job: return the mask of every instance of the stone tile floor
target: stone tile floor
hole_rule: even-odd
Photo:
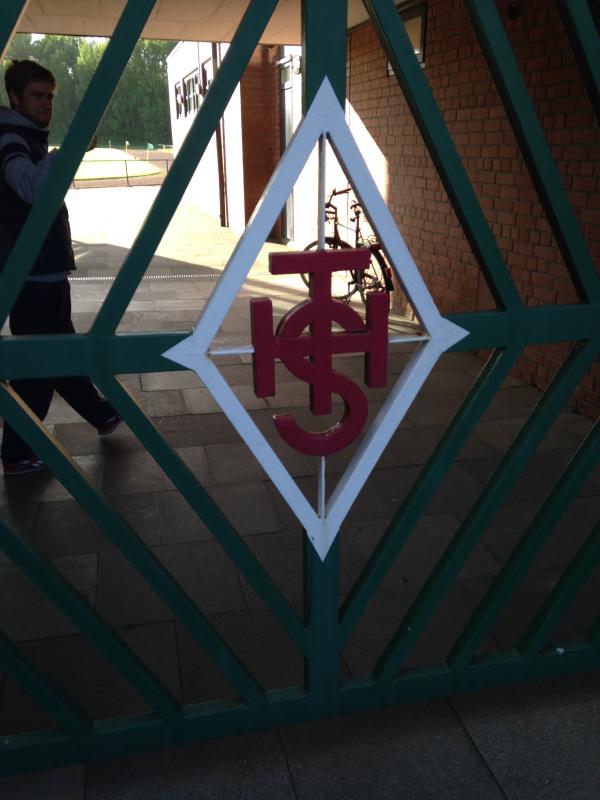
[[[597,800],[600,795],[600,677],[597,673],[419,703],[108,761],[0,779],[0,797],[10,800],[99,800],[103,798],[380,798],[481,798]],[[59,398],[55,398],[47,425],[266,687],[290,686],[302,682],[303,662],[260,599],[126,425],[104,441]],[[57,568],[123,638],[178,699],[187,703],[233,695],[233,690],[174,617],[56,479],[42,474],[0,483],[0,513]],[[196,376],[186,370],[121,377],[165,438],[191,468],[298,613],[303,609],[302,536],[296,519]],[[370,672],[392,634],[541,395],[509,378],[465,445],[373,599],[342,654],[344,675]],[[340,595],[346,597],[483,365],[474,354],[459,353],[442,357],[354,505],[341,532]],[[409,657],[408,666],[443,660],[592,423],[565,410],[557,419],[460,572],[444,602]],[[0,628],[96,719],[144,711],[144,704],[97,655],[85,639],[0,552]],[[234,245],[235,237],[186,204],[170,226],[148,273],[158,276],[139,285],[119,330],[186,330],[194,323]],[[72,285],[76,328],[87,329],[111,284],[110,280],[124,259],[155,188],[77,191],[69,199],[80,268]],[[482,654],[514,647],[543,601],[600,517],[600,472],[597,468],[534,562],[532,569],[482,644]],[[288,448],[277,437],[270,420],[274,409],[301,415],[307,388],[278,366],[278,395],[266,400],[254,397],[248,357],[221,358],[219,367],[308,498],[316,496],[314,461]],[[268,277],[264,251],[221,328],[222,341],[238,341],[248,334],[248,298],[267,291],[281,313],[302,295],[301,284]],[[48,728],[53,723],[4,675],[0,687],[0,734]],[[600,610],[600,573],[595,571],[553,633],[552,642],[580,638]],[[328,479],[334,484],[352,454],[330,458]],[[361,375],[361,357],[339,358],[339,369],[349,375]],[[398,351],[391,360],[391,374],[399,374],[409,355]],[[383,391],[369,391],[370,418],[381,406]]]

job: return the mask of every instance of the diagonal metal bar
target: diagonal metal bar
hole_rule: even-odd
[[[600,614],[594,622],[587,633],[585,639],[598,651],[600,651]]]
[[[581,587],[600,563],[600,521],[593,529],[591,534],[563,575],[537,614],[527,631],[517,645],[517,650],[523,657],[528,659],[536,656],[547,641],[553,630]]]
[[[472,432],[479,419],[497,392],[520,353],[520,347],[504,351],[496,351],[475,383],[450,426],[445,433],[411,491],[398,510],[390,527],[376,548],[341,609],[341,632],[342,646],[347,641],[364,610],[410,535],[417,520],[445,476],[450,466]]]
[[[93,735],[92,723],[84,713],[48,676],[44,675],[30,659],[22,653],[6,635],[0,631],[0,667],[28,694],[44,707],[61,725],[68,732],[74,737],[84,739]]]
[[[129,425],[137,437],[198,516],[207,526],[241,572],[274,615],[295,645],[302,651],[306,651],[306,630],[291,607],[262,566],[188,467],[165,441],[159,432],[128,391],[117,379],[96,376],[95,381],[104,393],[126,418]]]
[[[544,135],[495,4],[492,0],[464,0],[465,6],[512,126],[518,143],[563,257],[575,286],[582,300],[589,302],[600,302],[600,284],[591,255],[587,247]]]
[[[63,143],[7,261],[0,277],[0,328],[4,323],[28,273],[39,252],[64,198],[78,166],[109,102],[118,80],[129,59],[156,0],[129,0],[76,114]]]
[[[206,95],[199,111],[177,156],[174,160],[144,223],[90,330],[91,335],[107,334],[115,331],[176,210],[179,203],[228,103],[273,12],[278,0],[251,0],[238,29]]]
[[[522,302],[450,135],[423,70],[414,55],[414,51],[399,15],[394,0],[363,0],[394,70],[397,79],[457,216],[479,265],[485,276],[497,304],[504,309],[517,309],[522,307]]]
[[[6,52],[10,45],[13,35],[17,28],[26,8],[28,0],[4,0],[0,7],[0,62],[4,59]]]
[[[404,660],[408,655],[486,527],[501,502],[515,484],[528,460],[547,431],[549,424],[563,407],[573,389],[584,375],[597,352],[597,343],[593,341],[575,347],[528,419],[471,511],[466,518],[401,623],[377,664],[374,673],[377,681],[386,682],[392,681]]]
[[[230,683],[237,688],[247,701],[253,703],[264,703],[264,692],[226,643],[213,628],[188,595],[140,538],[111,506],[103,495],[92,483],[86,474],[69,455],[58,441],[46,431],[42,424],[30,411],[10,387],[0,383],[0,416],[4,417],[17,432],[44,461],[92,519],[99,525],[124,556],[178,619],[194,639],[215,662]]]
[[[178,702],[152,674],[143,663],[121,640],[112,630],[72,587],[54,567],[0,519],[0,546],[11,559],[60,610],[84,633],[100,652],[129,683],[140,696],[164,719],[176,720],[182,717]]]
[[[450,652],[447,662],[452,669],[463,669],[468,665],[481,641],[509,600],[513,589],[525,576],[531,564],[545,543],[550,537],[556,525],[567,509],[591,471],[600,462],[600,422],[597,422],[584,441],[563,473],[554,490],[540,510],[481,602]]]
[[[597,27],[591,14],[587,0],[567,0],[557,4],[578,65],[580,69],[597,118],[600,122],[600,53]]]

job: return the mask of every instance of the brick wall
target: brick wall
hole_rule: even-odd
[[[255,51],[240,83],[242,121],[244,182],[246,221],[250,217],[272,174],[280,156],[279,87],[279,72],[276,62],[278,55],[278,47],[259,46]],[[272,235],[279,236],[279,222]]]
[[[579,301],[520,153],[506,115],[460,0],[428,0],[424,71],[523,301],[529,306]],[[349,39],[349,99],[388,160],[388,201],[401,230],[434,298],[444,314],[494,307],[494,302],[394,77],[386,74],[387,59],[369,23],[352,30]],[[598,268],[600,261],[600,132],[555,5],[548,0],[498,1],[498,6],[569,197]],[[563,360],[569,345],[560,343],[527,349],[515,371],[517,377],[543,389]],[[600,405],[600,364],[596,363],[578,390],[571,404],[591,416],[598,417]],[[508,17],[509,5],[519,8],[517,15]]]

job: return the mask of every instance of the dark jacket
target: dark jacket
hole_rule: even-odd
[[[15,164],[23,165],[24,170],[29,168],[51,158],[48,154],[48,131],[37,127],[23,116],[11,109],[0,107],[0,270],[5,262],[7,243],[11,246],[17,238],[26,221],[39,185],[28,186],[26,193],[20,187],[10,183],[6,176],[6,168],[11,161]],[[67,206],[63,203],[42,246],[41,250],[30,272],[31,276],[72,271],[75,267]]]

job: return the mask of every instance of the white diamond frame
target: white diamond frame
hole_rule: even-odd
[[[167,358],[196,372],[293,511],[323,561],[352,505],[381,455],[441,354],[469,333],[441,316],[374,181],[346,122],[343,110],[329,81],[325,79],[305,117],[296,130],[247,226],[199,318],[193,333],[163,354]],[[363,438],[350,463],[339,480],[329,500],[325,501],[325,459],[320,459],[317,506],[315,510],[225,380],[212,360],[215,355],[254,352],[251,345],[228,348],[210,348],[217,332],[278,217],[302,170],[317,143],[324,149],[325,136],[332,147],[375,231],[387,258],[427,334],[418,338],[419,344]],[[397,334],[389,338],[390,344],[416,341],[414,336]]]

